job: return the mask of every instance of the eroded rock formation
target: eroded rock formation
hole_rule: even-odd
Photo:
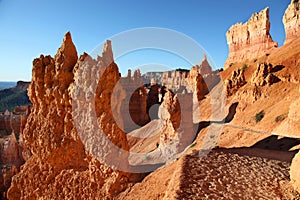
[[[85,136],[93,141],[94,136],[87,132],[95,126],[100,126],[107,137],[120,149],[129,150],[125,134],[116,126],[113,119],[110,101],[113,88],[120,78],[117,65],[113,61],[113,56],[110,42],[106,42],[101,58],[100,56],[95,60],[85,54],[78,59],[76,49],[72,41],[70,33],[66,33],[63,42],[54,58],[42,55],[33,61],[32,80],[28,93],[33,106],[32,112],[29,117],[24,132],[24,141],[33,153],[32,157],[27,161],[18,175],[14,176],[8,195],[8,199],[37,199],[41,198],[48,199],[64,199],[68,198],[83,199],[96,199],[111,198],[119,192],[125,189],[129,180],[129,174],[118,171],[105,164],[100,162],[86,150],[77,131],[82,126],[88,128]],[[96,121],[83,115],[90,111],[96,112]],[[95,100],[92,105],[85,102],[91,98]],[[75,125],[75,117],[81,117],[79,123]],[[100,147],[106,149],[106,143]],[[76,105],[71,106],[76,98]]]
[[[161,81],[161,85],[165,86],[166,87],[170,90],[176,93],[177,92],[181,92],[186,89],[187,84],[186,80],[187,76],[188,78],[189,70],[188,70],[179,69],[171,71],[163,72]]]
[[[246,80],[244,74],[244,70],[239,69],[234,71],[233,72],[231,78],[226,80],[225,83],[226,90],[227,96],[231,96],[232,95],[241,87],[246,84]]]
[[[127,77],[121,77],[118,84],[115,88],[115,91],[118,96],[116,101],[111,103],[121,106],[121,107],[115,110],[114,117],[117,122],[119,127],[126,132],[129,132],[137,128],[146,124],[149,120],[147,113],[147,98],[146,91],[143,85],[142,78],[139,70],[134,71],[133,77],[131,74],[131,70],[128,70],[128,74]],[[121,113],[117,114],[119,110]]]
[[[277,82],[281,80],[280,79],[272,73],[273,65],[269,63],[259,63],[255,72],[253,73],[251,81],[253,85],[262,86],[268,85],[272,85],[272,84]]]
[[[171,141],[177,137],[178,137],[178,134],[177,129],[179,128],[181,120],[181,111],[179,102],[177,96],[172,93],[172,92],[168,91],[165,95],[164,101],[163,102],[159,108],[159,119],[160,117],[162,124],[163,122],[164,129],[160,134],[160,145],[163,146],[170,144]]]
[[[198,68],[199,67],[195,66],[191,68],[189,75],[187,79],[188,85],[188,90],[193,92],[194,96],[194,101],[198,101],[203,99],[206,94],[208,94],[209,90],[207,84],[204,79],[202,75],[199,73]]]
[[[291,0],[291,2],[286,11],[285,12],[285,13],[282,20],[284,25],[286,34],[286,38],[285,43],[289,43],[290,42],[294,39],[300,36],[300,2],[297,0]]]
[[[234,25],[227,31],[226,36],[229,49],[229,53],[227,61],[225,63],[225,68],[228,68],[231,63],[245,61],[249,59],[255,59],[264,55],[274,48],[278,46],[278,43],[273,41],[270,32],[269,8],[265,8],[265,9],[258,13],[253,14],[247,22],[243,24],[239,23]]]

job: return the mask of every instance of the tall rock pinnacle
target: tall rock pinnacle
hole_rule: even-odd
[[[284,25],[286,34],[286,38],[285,43],[287,43],[294,39],[295,38],[300,36],[300,2],[297,0],[291,0],[291,2],[286,11],[285,12],[285,13],[282,20]]]
[[[245,24],[239,23],[234,25],[230,28],[226,34],[227,41],[229,48],[229,55],[227,60],[225,64],[225,69],[231,64],[229,63],[240,62],[245,61],[250,59],[254,59],[264,55],[266,53],[272,49],[278,46],[278,43],[273,41],[270,32],[269,9],[268,7],[258,13],[253,14],[249,20]]]

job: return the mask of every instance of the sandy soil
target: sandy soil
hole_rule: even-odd
[[[278,155],[278,151],[256,149],[250,148],[248,149],[216,149],[212,151],[204,158],[199,158],[198,151],[194,150],[189,154],[172,163],[157,170],[145,178],[142,182],[135,185],[119,196],[119,199],[213,199],[300,199],[300,195],[293,192],[289,183],[290,152],[282,152]],[[255,156],[258,155],[263,157]]]
[[[186,156],[182,169],[183,171],[179,190],[177,192],[176,199],[297,199],[297,196],[288,191],[289,173],[289,163],[276,160],[270,160],[263,158],[252,156],[248,156],[240,154],[232,153],[228,150],[213,150],[206,158],[200,159],[196,153]]]

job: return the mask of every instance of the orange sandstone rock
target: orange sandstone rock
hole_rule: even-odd
[[[286,11],[285,12],[285,13],[282,20],[284,25],[286,34],[286,38],[285,43],[289,43],[290,42],[294,39],[300,36],[300,2],[297,0],[291,0],[291,2]]]
[[[266,54],[271,50],[278,46],[278,43],[273,41],[270,32],[269,9],[268,7],[258,13],[253,14],[247,22],[243,24],[239,23],[234,25],[227,31],[226,36],[229,49],[229,53],[228,58],[224,65],[225,65],[225,69],[229,67],[231,63],[237,62],[241,62],[250,59],[255,59]]]
[[[111,99],[110,99],[113,88],[119,79],[119,73],[117,65],[113,61],[113,56],[110,41],[105,44],[102,56],[94,60],[85,54],[78,59],[76,49],[72,41],[70,33],[67,33],[64,38],[63,43],[54,58],[50,56],[41,56],[33,61],[32,80],[28,93],[33,106],[32,112],[29,116],[24,132],[24,141],[33,153],[32,157],[22,166],[20,173],[13,177],[12,183],[7,196],[10,199],[65,199],[69,198],[78,199],[109,199],[126,188],[129,181],[129,174],[113,169],[104,163],[100,163],[84,146],[78,134],[77,129],[84,125],[87,128],[94,128],[86,120],[82,120],[81,124],[76,128],[75,126],[73,109],[90,109],[89,105],[78,105],[72,109],[73,98],[86,98],[80,94],[88,95],[89,87],[93,85],[91,74],[98,76],[103,75],[101,79],[95,85],[97,90],[89,96],[95,98],[94,104],[96,107],[96,125],[101,127],[105,135],[116,145],[125,150],[129,149],[125,134],[116,126],[112,116]],[[98,143],[99,147],[106,148],[105,143],[103,147]],[[75,81],[78,87],[74,88]],[[81,80],[85,80],[85,82],[77,82]],[[93,139],[94,135],[89,138]],[[77,96],[73,93],[77,92]]]

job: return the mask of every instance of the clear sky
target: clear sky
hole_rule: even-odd
[[[284,42],[285,36],[282,19],[285,10],[291,0],[217,0],[213,1],[209,0],[101,0],[90,1],[62,0],[41,1],[35,0],[0,0],[0,80],[5,81],[30,80],[31,76],[32,60],[41,54],[53,56],[61,44],[64,33],[70,31],[79,54],[90,52],[99,44],[116,34],[130,29],[146,27],[161,27],[175,30],[192,38],[200,44],[208,53],[215,62],[217,68],[221,68],[227,57],[228,51],[225,34],[231,25],[238,22],[245,22],[254,12],[258,12],[266,7],[270,7],[271,29],[271,35],[280,45]],[[117,61],[122,73],[128,68],[136,65],[134,56],[131,56],[133,63]],[[181,67],[189,68],[192,66],[183,66],[184,62],[172,63],[174,68]],[[136,59],[140,61],[144,57],[137,54]],[[155,62],[155,54],[153,54],[151,62]],[[169,58],[166,54],[162,57]]]

